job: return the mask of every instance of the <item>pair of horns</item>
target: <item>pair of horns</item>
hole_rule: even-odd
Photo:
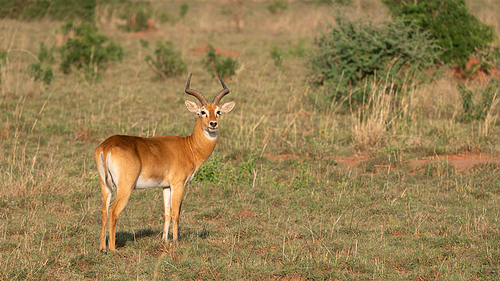
[[[207,99],[199,92],[195,90],[191,89],[189,89],[190,81],[192,76],[192,72],[188,79],[185,91],[186,93],[195,97],[200,101],[203,106],[209,103]],[[220,101],[223,97],[229,93],[229,89],[228,89],[219,75],[218,76],[218,77],[223,87],[223,91],[222,89],[215,97],[212,103],[216,105],[218,105]]]

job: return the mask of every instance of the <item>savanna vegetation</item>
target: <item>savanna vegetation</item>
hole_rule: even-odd
[[[130,1],[79,1],[72,11],[60,9],[58,1],[26,1],[9,1],[0,8],[0,268],[0,280],[81,279],[118,280],[187,279],[304,280],[309,279],[350,280],[495,280],[500,273],[500,205],[498,101],[498,45],[500,4],[494,1],[375,1],[185,1],[138,2]],[[220,137],[215,152],[185,189],[180,224],[180,241],[175,247],[161,242],[163,219],[162,192],[158,189],[135,191],[118,221],[117,252],[98,254],[101,204],[98,176],[92,152],[101,141],[114,134],[145,136],[191,134],[196,117],[185,108],[185,85],[189,72],[194,74],[190,85],[210,99],[221,89],[215,73],[222,73],[230,92],[225,101],[236,100],[235,110],[220,119]],[[458,166],[446,157],[471,154],[475,164]],[[466,15],[462,29],[453,29],[448,20]],[[435,29],[446,27],[455,34],[438,38]],[[474,47],[461,45],[469,34],[476,34]],[[456,5],[455,13],[442,13],[448,5]],[[449,38],[458,39],[451,51]],[[431,20],[425,16],[429,11],[437,16]]]

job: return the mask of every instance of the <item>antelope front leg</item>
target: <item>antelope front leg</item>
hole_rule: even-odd
[[[179,232],[179,220],[182,202],[184,185],[182,184],[178,184],[176,185],[172,185],[171,204],[172,209],[173,231],[173,243],[178,242]]]
[[[166,244],[168,241],[168,234],[171,217],[171,206],[172,200],[171,196],[172,192],[171,193],[171,188],[168,187],[163,189],[164,209],[164,219],[165,217],[162,239]]]

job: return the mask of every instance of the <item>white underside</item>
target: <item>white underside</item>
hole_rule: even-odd
[[[140,176],[139,177],[136,184],[135,189],[142,189],[155,188],[159,187],[164,188],[171,186],[170,185],[162,179],[145,179]]]

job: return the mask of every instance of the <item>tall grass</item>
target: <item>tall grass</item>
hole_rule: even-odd
[[[355,147],[362,150],[381,146],[387,137],[387,126],[390,126],[389,121],[392,112],[391,107],[395,94],[394,90],[391,84],[387,83],[383,85],[378,85],[373,81],[373,86],[368,88],[370,91],[367,96],[367,100],[363,100],[356,113],[352,114],[353,118],[351,133],[352,133],[353,141]]]
[[[480,134],[483,136],[488,136],[491,132],[491,127],[495,125],[497,122],[498,117],[499,113],[497,108],[498,104],[500,101],[500,97],[497,97],[498,92],[498,88],[493,95],[492,103],[489,108],[487,112],[480,130]]]

